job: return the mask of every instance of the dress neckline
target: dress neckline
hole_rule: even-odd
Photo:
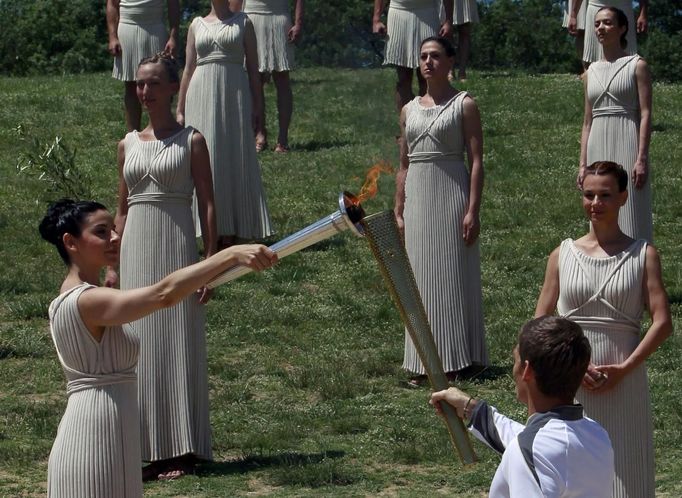
[[[431,109],[439,109],[449,104],[457,98],[463,91],[460,90],[456,93],[448,100],[441,104],[435,104],[431,106],[426,106],[421,103],[422,96],[415,97],[415,100],[419,108],[428,110]]]
[[[199,19],[206,25],[212,25],[220,23],[223,24],[228,22],[232,20],[237,16],[243,12],[241,11],[236,11],[238,12],[233,12],[233,14],[227,18],[223,19],[216,17],[216,20],[212,21],[208,21],[203,17],[200,16]]]
[[[177,136],[187,129],[187,127],[181,127],[178,131],[164,138],[158,138],[151,140],[145,140],[141,138],[138,130],[133,131],[134,135],[138,141],[144,143],[163,142],[167,141]]]
[[[582,256],[589,259],[605,261],[616,258],[618,258],[631,251],[634,246],[640,242],[640,239],[636,239],[625,248],[619,252],[613,255],[609,256],[591,256],[587,254],[581,249],[578,247],[573,239],[569,239],[570,243],[576,252]]]

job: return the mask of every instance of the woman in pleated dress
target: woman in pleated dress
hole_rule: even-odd
[[[468,64],[471,41],[471,32],[472,24],[479,22],[478,8],[476,0],[454,0],[452,18],[452,24],[457,33],[457,47],[456,51],[457,79],[464,82],[467,78],[466,68]],[[443,12],[445,16],[445,3],[443,1]]]
[[[435,37],[424,41],[420,50],[420,70],[427,83],[427,91],[423,97],[416,97],[403,108],[401,115],[401,162],[396,179],[395,214],[399,227],[404,229],[405,244],[444,369],[450,378],[471,373],[488,362],[483,319],[480,260],[478,238],[480,227],[479,215],[483,185],[482,136],[480,116],[476,103],[466,92],[458,91],[449,84],[448,77],[454,64],[454,49],[448,39]],[[412,383],[417,384],[424,380],[425,370],[407,333],[403,368],[415,374]],[[464,159],[466,153],[469,169]]]
[[[110,53],[114,58],[112,77],[124,82],[124,96],[125,120],[128,131],[140,130],[142,109],[136,95],[135,82],[137,67],[141,60],[163,51],[175,57],[180,17],[179,0],[106,0],[106,15],[109,40],[108,47]],[[168,30],[165,23],[164,3],[168,21]]]
[[[446,0],[442,2],[444,10],[444,22],[440,22],[440,14],[441,4],[440,0],[390,0],[386,25],[381,20],[384,10],[385,0],[375,0],[372,24],[373,33],[387,36],[385,51],[384,65],[392,65],[396,67],[397,76],[396,93],[395,98],[398,112],[415,97],[412,87],[413,74],[416,69],[420,96],[426,92],[426,83],[419,71],[419,52],[422,41],[433,36],[451,37],[453,32],[452,20],[453,16],[453,0]]]
[[[585,414],[600,423],[607,431],[613,445],[615,460],[614,498],[649,498],[655,495],[655,475],[652,414],[645,361],[672,332],[672,323],[666,292],[662,283],[660,262],[657,250],[643,239],[634,240],[619,228],[619,211],[627,201],[628,174],[616,163],[601,160],[585,168],[582,186],[582,206],[590,222],[589,232],[578,240],[566,239],[549,256],[544,282],[535,312],[536,316],[551,315],[555,312],[580,324],[592,347],[592,360],[576,398],[584,405]],[[648,330],[641,337],[641,321],[644,308],[648,309],[651,320]]]
[[[228,2],[215,0],[207,17],[197,17],[191,23],[187,37],[186,60],[177,108],[177,121],[199,130],[205,137],[209,152],[212,171],[219,247],[226,247],[239,241],[261,239],[272,234],[268,210],[255,145],[254,130],[258,129],[262,106],[262,99],[255,32],[252,23],[245,13],[232,10]]]
[[[636,33],[643,33],[647,31],[648,23],[647,19],[648,7],[648,0],[639,1],[640,13],[635,21],[633,3],[628,0],[572,0],[569,13],[568,26],[569,33],[577,33],[580,23],[580,13],[584,8],[585,22],[584,47],[582,57],[583,62],[588,65],[603,58],[603,49],[596,30],[592,29],[596,20],[597,12],[606,7],[616,8],[624,13],[627,19],[627,23],[630,27],[626,35],[627,44],[624,48],[629,56],[637,53],[637,44]],[[587,2],[587,6],[583,7],[583,2]]]
[[[619,225],[623,232],[635,239],[641,238],[653,242],[653,233],[651,179],[649,169],[649,149],[651,134],[651,112],[652,90],[651,78],[646,62],[637,55],[628,55],[625,50],[628,30],[627,18],[622,11],[608,6],[598,11],[595,18],[595,32],[604,49],[602,59],[590,65],[584,79],[585,91],[585,108],[581,139],[580,169],[577,182],[581,182],[583,168],[596,161],[612,161],[624,167],[631,179],[631,186],[626,204],[620,211]]]
[[[114,229],[114,219],[102,204],[91,201],[73,201],[64,199],[51,205],[40,225],[41,236],[56,247],[68,270],[58,295],[49,306],[50,329],[60,362],[67,378],[67,406],[59,425],[48,463],[47,492],[49,498],[139,498],[143,495],[140,447],[140,433],[136,378],[139,337],[128,324],[159,310],[175,305],[219,274],[238,263],[262,270],[276,261],[276,255],[264,246],[235,246],[194,265],[175,272],[145,287],[123,291],[99,285],[102,268],[118,264],[120,238]],[[173,377],[165,377],[164,382],[172,382]]]
[[[209,257],[216,252],[216,234],[211,176],[207,149],[203,136],[190,127],[184,127],[177,123],[171,111],[171,101],[180,86],[177,69],[169,56],[160,54],[142,61],[137,71],[137,94],[149,117],[149,125],[142,132],[132,131],[120,142],[118,150],[119,174],[119,199],[115,227],[122,238],[120,275],[122,290],[150,285],[171,272],[197,262],[199,258],[191,207],[192,195],[195,191],[201,223],[205,255]],[[209,417],[204,306],[209,294],[203,289],[200,294],[190,296],[174,306],[157,312],[133,323],[132,329],[139,339],[138,389],[142,450],[142,460],[152,463],[145,470],[145,478],[171,478],[189,472],[196,460],[210,460],[212,456]]]
[[[304,0],[296,0],[294,8],[294,23],[291,19],[288,0],[236,0],[230,3],[238,10],[243,10],[249,17],[253,24],[257,40],[258,60],[261,88],[265,86],[271,74],[276,90],[279,132],[274,152],[284,153],[289,152],[288,135],[293,109],[293,98],[289,74],[294,65],[294,45],[301,38],[304,10]],[[259,152],[267,148],[267,134],[265,122],[265,106],[263,106],[256,135],[256,148]]]
[[[571,25],[571,15],[573,11],[573,6],[574,0],[568,0],[566,4],[562,2],[563,16],[562,27],[567,28],[569,34],[575,38],[576,51],[579,59],[583,64],[583,71],[587,68],[587,64],[582,60],[583,58],[586,23],[586,13],[587,1],[582,1],[580,6],[576,13],[575,22]],[[590,31],[593,26],[589,26]]]

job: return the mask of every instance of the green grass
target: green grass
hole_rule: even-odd
[[[208,307],[209,375],[215,462],[202,468],[199,476],[145,486],[148,496],[362,496],[485,495],[499,458],[476,442],[480,463],[464,468],[455,457],[444,427],[426,403],[428,390],[406,388],[401,366],[404,331],[365,241],[345,233],[287,258],[277,268],[221,286]],[[0,79],[0,175],[0,362],[0,496],[39,495],[45,491],[47,457],[65,404],[65,381],[47,331],[46,308],[57,290],[64,271],[53,249],[40,240],[36,228],[44,209],[44,184],[35,178],[16,175],[15,162],[27,145],[16,136],[16,126],[46,142],[58,135],[78,150],[77,162],[93,179],[93,196],[113,207],[116,193],[116,143],[124,133],[119,85],[105,74],[54,78]],[[571,75],[532,76],[477,72],[465,85],[479,103],[484,125],[486,181],[482,214],[481,249],[487,337],[493,367],[480,379],[462,384],[463,388],[496,404],[502,410],[523,421],[525,409],[514,400],[510,352],[519,326],[532,315],[548,254],[564,237],[577,237],[586,230],[574,184],[582,111],[582,84]],[[266,152],[261,155],[264,179],[278,239],[334,211],[339,190],[358,191],[367,168],[382,158],[397,166],[397,122],[392,93],[395,78],[391,70],[310,69],[294,72],[295,113],[291,134],[292,152],[286,156]],[[654,86],[654,130],[651,149],[654,189],[655,235],[678,329],[682,303],[681,178],[677,160],[682,140],[682,94],[680,85]],[[654,408],[658,495],[682,495],[682,394],[679,340],[673,336],[648,362]],[[392,207],[393,177],[383,176],[378,197],[364,205],[369,213]],[[276,137],[273,91],[267,93],[271,139]]]

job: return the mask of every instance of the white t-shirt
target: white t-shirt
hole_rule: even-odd
[[[536,497],[569,498],[611,498],[614,475],[614,461],[612,445],[606,431],[599,424],[583,415],[583,407],[579,405],[567,405],[556,407],[547,412],[532,414],[525,426],[506,417],[484,401],[479,401],[472,415],[469,428],[475,436],[494,450],[502,453],[502,459],[491,484],[489,496],[496,498],[532,498]]]

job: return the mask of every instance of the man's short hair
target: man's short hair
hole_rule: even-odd
[[[521,363],[528,361],[534,372],[538,388],[544,395],[566,399],[574,397],[584,377],[591,357],[591,348],[588,340],[584,335],[580,326],[571,320],[553,316],[544,316],[528,321],[522,328],[518,337],[518,350]]]

